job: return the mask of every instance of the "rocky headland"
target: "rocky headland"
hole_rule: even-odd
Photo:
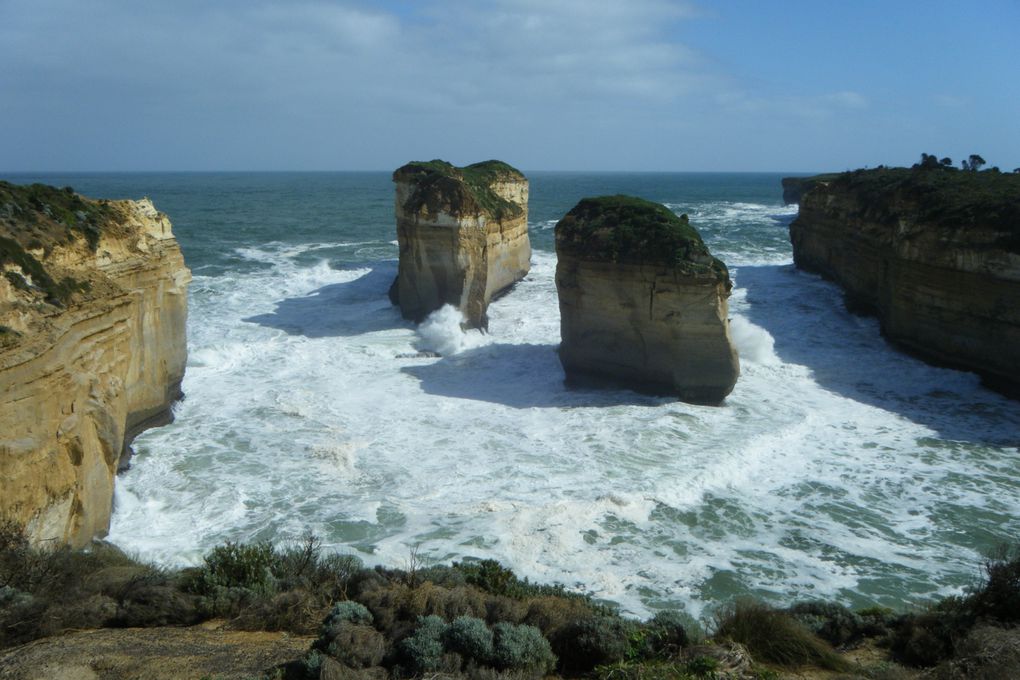
[[[799,214],[789,227],[796,266],[834,280],[844,288],[849,308],[878,316],[884,333],[892,342],[932,362],[978,372],[989,385],[1015,395],[1020,389],[1020,174],[1006,174],[993,170],[983,172],[919,166],[912,168],[879,168],[797,180],[808,188],[799,198]]]
[[[731,392],[739,374],[739,361],[729,333],[727,300],[733,287],[724,263],[713,257],[685,216],[678,216],[660,204],[622,195],[582,199],[555,227],[557,262],[556,280],[561,316],[560,358],[569,382],[610,382],[657,394],[670,394],[695,403],[719,403]]]
[[[171,402],[180,397],[186,357],[185,325],[189,274],[167,218],[148,201],[93,201],[71,191],[42,185],[18,186],[0,181],[0,446],[0,517],[22,524],[33,541],[79,546],[106,532],[110,520],[114,478],[132,438],[144,428],[168,420]]]
[[[458,307],[468,327],[487,328],[487,306],[493,298],[525,276],[529,270],[531,253],[527,225],[528,181],[520,171],[500,161],[487,161],[459,168],[439,159],[427,162],[412,162],[395,171],[393,177],[396,187],[395,207],[399,250],[399,272],[390,292],[391,301],[400,306],[403,317],[419,322],[446,303]]]

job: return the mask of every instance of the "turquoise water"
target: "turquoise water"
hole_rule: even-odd
[[[530,229],[535,253],[530,276],[490,308],[490,334],[460,333],[456,318],[438,315],[419,329],[401,319],[384,295],[397,269],[392,186],[387,173],[150,174],[5,176],[12,181],[45,181],[99,197],[150,197],[171,219],[194,278],[190,291],[189,366],[175,424],[140,436],[132,468],[118,479],[111,539],[154,560],[194,563],[205,549],[223,540],[290,539],[314,529],[335,549],[359,553],[368,563],[405,564],[412,548],[438,561],[493,556],[533,579],[561,582],[622,604],[632,614],[677,605],[697,614],[735,595],[752,594],[777,602],[825,595],[855,606],[878,604],[898,607],[962,588],[976,576],[981,553],[1020,530],[1020,406],[982,388],[974,375],[927,366],[892,349],[880,338],[876,321],[847,314],[838,288],[793,268],[787,230],[796,208],[782,206],[779,174],[615,174],[531,173]],[[688,214],[714,252],[729,264],[736,286],[729,306],[743,374],[724,407],[701,407],[619,391],[566,390],[555,350],[559,341],[552,226],[582,196],[608,193],[638,194]],[[417,349],[444,348],[440,359],[412,358]]]

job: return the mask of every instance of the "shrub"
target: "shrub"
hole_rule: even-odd
[[[953,655],[957,642],[964,637],[974,623],[967,609],[965,600],[957,597],[948,597],[923,612],[905,617],[890,639],[890,647],[895,657],[902,662],[914,666],[926,667],[933,666]]]
[[[985,579],[983,584],[972,592],[968,599],[968,606],[974,618],[990,620],[1005,624],[1012,624],[1020,622],[1020,545],[1001,546],[993,552],[989,559],[984,563]]]
[[[518,670],[541,676],[553,669],[556,663],[556,658],[547,639],[541,633],[535,626],[500,623],[493,627],[493,666],[503,670]]]
[[[373,622],[373,617],[370,611],[363,605],[357,602],[348,600],[335,603],[329,613],[324,623],[324,628],[340,622],[346,622],[361,625],[371,625]]]
[[[289,631],[297,633],[310,633],[315,631],[321,619],[321,607],[318,606],[316,597],[304,590],[292,590],[279,593],[271,598],[255,599],[242,608],[233,624],[237,628],[244,630]]]
[[[784,666],[795,666],[809,664],[832,670],[845,670],[847,663],[823,641],[787,613],[750,600],[739,600],[718,613],[716,619],[716,635],[744,645],[755,659]]]
[[[446,650],[457,653],[466,659],[473,660],[480,664],[488,664],[493,656],[493,633],[482,619],[473,617],[461,616],[453,620],[447,628],[444,634],[444,645]]]
[[[331,628],[327,635],[319,640],[317,646],[329,655],[344,664],[352,668],[365,668],[379,665],[385,655],[387,646],[384,636],[369,626],[343,622]]]
[[[572,622],[559,629],[552,640],[554,649],[560,659],[561,670],[567,673],[579,674],[589,672],[597,666],[613,664],[625,660],[631,647],[630,635],[634,627],[618,617],[600,616],[587,618]]]
[[[441,665],[444,649],[443,640],[447,625],[443,619],[437,616],[425,616],[419,618],[417,626],[413,634],[401,641],[400,646],[401,655],[408,666],[414,673],[424,673],[438,670]]]
[[[527,612],[522,622],[538,627],[546,637],[552,640],[562,628],[576,621],[597,616],[596,610],[591,607],[588,602],[577,598],[566,598],[554,596],[544,596],[530,600]]]
[[[689,644],[690,638],[687,628],[693,627],[691,618],[679,612],[670,610],[658,611],[646,625],[646,643],[651,654],[662,657],[672,657],[677,655],[681,649]]]
[[[214,547],[204,558],[205,566],[193,574],[193,578],[186,586],[189,590],[205,595],[212,595],[219,588],[238,588],[263,596],[273,594],[276,590],[276,582],[271,569],[277,557],[273,548],[269,543],[240,544],[229,541],[223,545]]]
[[[862,617],[847,608],[836,603],[819,601],[794,603],[787,611],[790,615],[814,633],[834,646],[841,646],[860,639],[864,636],[866,625]]]

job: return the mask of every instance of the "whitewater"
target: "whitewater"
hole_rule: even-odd
[[[797,207],[781,205],[777,183],[752,196],[723,188],[687,194],[681,187],[650,196],[689,216],[715,254],[728,262],[735,285],[730,302],[731,328],[743,364],[740,380],[722,407],[697,406],[622,390],[567,390],[556,352],[560,336],[551,230],[570,194],[614,183],[610,177],[541,180],[564,197],[555,205],[532,207],[533,260],[531,274],[489,308],[489,333],[460,331],[457,312],[444,308],[419,327],[402,319],[385,294],[397,271],[390,186],[384,176],[359,214],[333,216],[327,228],[292,234],[315,215],[286,210],[244,213],[226,233],[213,208],[186,205],[188,183],[167,181],[162,210],[178,202],[186,219],[174,225],[195,274],[189,297],[189,361],[175,423],[140,435],[130,469],[118,478],[109,540],[141,557],[167,564],[196,564],[210,547],[227,540],[285,542],[315,531],[329,548],[358,555],[367,563],[406,567],[412,555],[436,562],[493,557],[534,581],[560,583],[615,603],[634,616],[673,606],[699,616],[738,595],[753,595],[778,604],[824,596],[852,606],[905,606],[962,589],[978,575],[982,552],[1020,534],[1020,408],[981,386],[975,375],[929,366],[897,351],[883,340],[876,321],[846,312],[838,287],[793,267],[786,229]],[[241,206],[243,179],[212,184]],[[87,179],[94,193],[113,192],[129,181]]]

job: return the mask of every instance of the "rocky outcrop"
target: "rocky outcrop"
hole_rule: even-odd
[[[624,196],[582,199],[556,226],[557,271],[556,280],[561,317],[561,344],[559,352],[569,383],[608,382],[632,387],[645,392],[675,395],[686,401],[716,404],[732,391],[739,374],[739,360],[729,335],[727,302],[732,286],[725,264],[712,256],[685,216],[678,217],[662,205]]]
[[[878,315],[885,336],[899,345],[934,362],[977,371],[993,386],[1015,392],[1020,384],[1020,175],[960,171],[949,168],[927,169],[886,168],[842,173],[819,182],[801,198],[798,217],[791,223],[790,232],[796,266],[832,279],[845,289],[848,307]]]
[[[831,180],[836,175],[817,175],[819,176],[799,177],[786,177],[781,180],[784,204],[788,205],[793,204],[799,204],[802,196],[820,182]]]
[[[527,228],[528,181],[522,173],[500,161],[488,161],[458,168],[438,159],[430,162],[411,162],[394,172],[393,179],[396,184],[395,204],[399,250],[399,272],[389,295],[404,317],[418,322],[447,303],[460,309],[469,327],[487,328],[487,306],[493,298],[525,276],[529,270],[531,251]]]
[[[179,397],[185,365],[186,290],[190,277],[166,216],[156,211],[150,201],[91,201],[66,190],[38,185],[23,187],[0,183],[0,395],[0,515],[25,525],[33,540],[81,545],[106,532],[110,518],[114,478],[128,442],[145,426],[168,420],[170,404]]]

